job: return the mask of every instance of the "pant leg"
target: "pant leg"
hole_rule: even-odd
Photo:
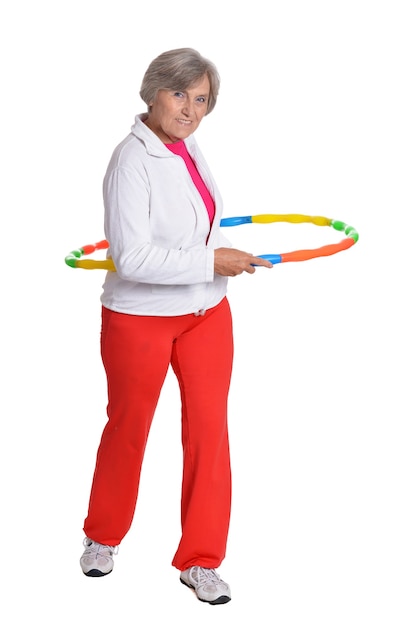
[[[182,438],[184,457],[181,509],[182,527],[182,536],[172,564],[182,571],[193,565],[214,568],[219,566],[225,555],[231,508],[231,477],[227,417],[227,401],[230,383],[233,355],[232,321],[228,302],[225,298],[217,307],[206,312],[200,323],[191,330],[178,337],[174,345],[172,366],[180,384],[182,403]]]
[[[164,318],[120,314],[103,308],[103,316],[101,342],[102,357],[107,377],[108,389],[108,421],[104,429],[98,451],[87,516],[84,525],[85,534],[97,542],[109,545],[118,545],[131,526],[136,505],[142,462],[149,431],[171,356],[173,337],[169,324],[165,324]]]

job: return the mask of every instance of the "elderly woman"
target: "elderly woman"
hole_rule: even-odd
[[[162,386],[170,366],[176,375],[180,389],[182,412],[183,477],[181,503],[182,536],[171,564],[180,571],[180,581],[193,589],[200,600],[220,605],[231,600],[230,587],[215,572],[225,557],[231,505],[231,479],[227,420],[227,404],[233,357],[232,320],[226,293],[228,277],[247,272],[253,275],[256,265],[272,267],[270,262],[231,247],[220,231],[222,200],[213,178],[193,135],[202,120],[215,106],[219,88],[219,77],[215,66],[193,49],[185,48],[165,52],[152,61],[143,78],[140,94],[147,106],[147,113],[137,116],[130,133],[114,150],[104,180],[105,233],[116,271],[107,273],[101,298],[102,306],[101,352],[108,383],[108,417],[98,450],[85,526],[84,552],[79,563],[86,576],[104,576],[112,571],[114,555],[131,525],[135,509],[146,442]]]

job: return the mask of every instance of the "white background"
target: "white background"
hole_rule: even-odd
[[[4,1],[0,17],[2,65],[1,127],[2,389],[1,481],[2,607],[7,623],[78,624],[236,624],[240,621],[287,626],[416,625],[416,354],[415,258],[417,134],[416,24],[411,1],[306,0],[175,3],[166,1]],[[112,149],[129,131],[135,114],[146,109],[137,92],[148,63],[165,49],[193,46],[216,63],[223,79],[217,107],[202,123],[197,137],[225,198],[225,216],[264,213],[307,213],[339,219],[357,228],[361,239],[352,249],[329,258],[279,266],[230,280],[229,296],[234,314],[236,357],[230,400],[230,427],[234,482],[234,498],[228,553],[219,571],[232,587],[233,602],[219,608],[201,604],[178,580],[178,573],[170,564],[178,542],[181,469],[179,398],[175,379],[168,375],[151,433],[134,525],[121,547],[113,574],[103,579],[87,579],[80,571],[82,532],[97,444],[105,422],[106,388],[99,353],[101,271],[73,270],[63,263],[67,252],[103,238],[101,183]],[[252,225],[226,231],[236,246],[257,253],[278,253],[341,239],[337,232],[312,226]]]

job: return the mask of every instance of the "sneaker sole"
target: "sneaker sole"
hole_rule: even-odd
[[[108,572],[103,572],[97,569],[93,569],[87,572],[83,572],[86,576],[91,577],[102,577],[107,575],[111,573],[112,569]]]
[[[199,598],[197,598],[201,601],[206,602],[212,605],[224,604],[230,601],[232,599],[228,596],[221,596],[216,599],[212,601],[208,601],[202,600]]]
[[[224,604],[230,601],[232,597],[226,596],[220,596],[214,600],[211,601],[202,599],[198,596],[196,591],[194,587],[186,582],[180,577],[180,579],[181,583],[192,590],[195,594],[198,600],[202,602],[207,603],[213,605]]]

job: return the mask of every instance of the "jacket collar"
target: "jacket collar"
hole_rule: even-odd
[[[170,150],[166,148],[164,144],[144,123],[148,116],[147,112],[135,116],[135,123],[132,125],[131,130],[132,134],[142,141],[149,155],[161,157],[171,157],[175,156]],[[195,140],[192,135],[186,138],[184,142],[191,154],[194,154]]]

